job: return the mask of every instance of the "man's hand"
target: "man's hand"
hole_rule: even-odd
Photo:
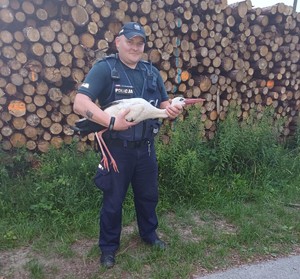
[[[137,124],[136,122],[130,122],[126,120],[126,116],[130,111],[130,109],[129,108],[125,110],[120,112],[116,117],[115,119],[115,123],[113,127],[113,130],[119,131],[126,130],[133,126]]]
[[[166,111],[169,117],[169,118],[174,119],[180,114],[183,112],[183,108],[180,104],[176,104],[174,105],[170,105],[166,107]]]

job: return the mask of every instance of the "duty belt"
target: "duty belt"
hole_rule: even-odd
[[[108,139],[107,138],[106,143],[109,146],[116,147],[133,148],[137,148],[150,144],[151,142],[150,140],[146,139],[138,141],[128,141],[120,139]]]

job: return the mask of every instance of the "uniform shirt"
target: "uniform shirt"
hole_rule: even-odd
[[[90,70],[81,86],[79,87],[78,92],[86,95],[91,98],[94,102],[98,99],[100,104],[106,104],[114,100],[115,96],[110,96],[111,92],[112,92],[113,80],[111,76],[111,70],[108,64],[105,60],[103,60],[96,63]],[[140,63],[138,63],[137,67],[134,69],[129,68],[119,60],[118,60],[125,72],[130,84],[134,87],[134,97],[142,97],[143,90],[144,85],[144,79],[142,67],[145,67]],[[158,91],[160,92],[161,96],[161,102],[165,101],[169,99],[168,95],[165,89],[163,81],[158,70],[152,65],[152,70],[157,76]]]

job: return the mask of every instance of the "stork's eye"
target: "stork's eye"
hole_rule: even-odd
[[[185,100],[182,96],[180,99],[181,103],[182,102]]]

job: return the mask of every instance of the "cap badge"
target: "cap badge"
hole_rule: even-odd
[[[134,24],[134,29],[139,30],[140,32],[141,28],[140,25],[136,24]]]

